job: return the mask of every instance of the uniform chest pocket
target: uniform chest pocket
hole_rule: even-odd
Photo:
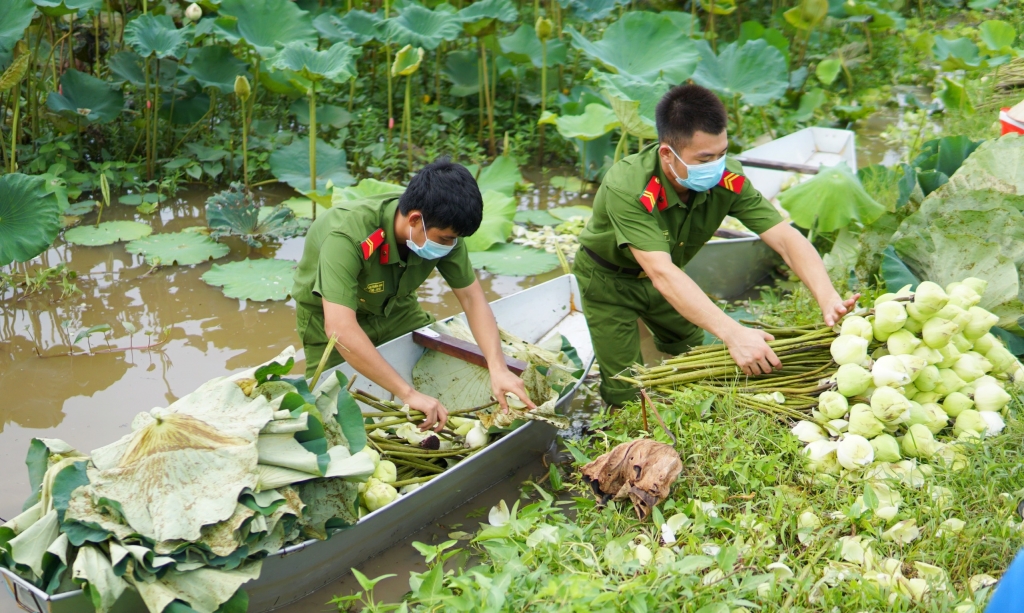
[[[377,313],[383,308],[389,298],[395,294],[393,284],[385,280],[378,278],[380,277],[360,278],[357,294],[359,302],[361,308]]]

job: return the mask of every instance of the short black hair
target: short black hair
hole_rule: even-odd
[[[447,156],[443,156],[422,168],[411,180],[405,192],[400,196],[399,209],[403,215],[407,215],[412,211],[421,211],[426,228],[450,229],[460,236],[469,236],[476,232],[482,222],[483,200],[478,184],[467,168],[451,161]]]
[[[659,141],[672,145],[686,143],[698,130],[714,136],[720,134],[727,128],[727,111],[720,99],[711,90],[695,84],[687,84],[674,87],[667,92],[657,104],[655,113],[656,125]]]

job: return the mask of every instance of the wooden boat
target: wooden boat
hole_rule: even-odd
[[[552,447],[557,430],[552,426],[541,421],[530,421],[396,502],[364,516],[355,527],[338,532],[328,541],[311,540],[284,549],[264,560],[260,578],[243,586],[249,596],[251,613],[270,611],[294,602],[337,580],[362,563],[405,539],[423,527],[513,474],[522,466],[536,459]],[[565,336],[574,347],[588,371],[594,359],[590,335],[580,307],[580,297],[575,277],[566,275],[490,303],[501,328],[529,342],[537,342],[558,334]],[[50,595],[0,568],[8,588],[18,605],[36,613],[91,613],[94,609],[82,590]],[[381,354],[406,380],[411,381],[413,368],[425,350],[408,334],[378,347]],[[115,613],[137,613],[146,609],[135,592],[128,590],[115,606]],[[361,378],[359,387],[378,397],[388,397],[385,391]],[[558,402],[561,409],[567,408],[579,388],[578,384]],[[337,367],[350,376],[354,373],[348,365]]]

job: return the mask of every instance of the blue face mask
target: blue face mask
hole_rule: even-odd
[[[415,243],[412,238],[412,228],[410,224],[408,239],[405,244],[413,253],[426,260],[438,259],[448,255],[457,244],[457,239],[449,246],[440,244],[431,240],[426,235],[426,227],[424,223],[425,243],[421,246]]]
[[[689,176],[685,179],[681,179],[674,169],[670,167],[676,181],[682,186],[694,191],[700,192],[707,191],[719,183],[725,169],[725,156],[710,162],[694,165],[687,165],[673,149],[669,147],[673,154],[687,169]]]

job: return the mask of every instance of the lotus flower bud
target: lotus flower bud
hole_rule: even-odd
[[[186,18],[190,21],[195,22],[199,21],[203,14],[201,7],[195,3],[191,3],[186,9],[184,14]]]
[[[927,317],[933,315],[947,305],[949,297],[939,284],[928,281],[920,283],[914,295],[913,305],[915,306],[917,311],[923,314]]]
[[[980,412],[970,409],[966,409],[959,413],[954,424],[954,433],[958,436],[966,432],[976,435],[983,435],[987,430],[987,423]]]
[[[869,465],[874,459],[874,449],[866,438],[859,435],[846,433],[839,441],[836,450],[837,460],[841,466],[849,470],[857,470]]]
[[[870,356],[872,360],[876,360],[880,358],[885,356],[890,355],[885,345],[877,346]],[[861,364],[867,367],[867,364]]]
[[[925,392],[929,392],[934,390],[941,379],[939,369],[933,365],[927,365],[920,371],[914,381],[914,384],[918,390]]]
[[[873,331],[871,323],[862,316],[849,315],[843,318],[841,328],[841,335],[846,335],[859,336],[868,341],[873,340]]]
[[[831,436],[838,436],[844,432],[848,431],[849,423],[846,419],[834,419],[826,423],[825,427]]]
[[[981,296],[967,285],[961,283],[954,286],[952,291],[948,292],[949,298],[949,303],[966,310],[967,309],[978,304],[981,300]]]
[[[371,512],[381,508],[389,504],[397,498],[398,494],[396,489],[390,485],[372,477],[366,482],[366,489],[363,494],[363,498],[366,508]]]
[[[893,436],[886,434],[880,434],[870,441],[870,443],[874,451],[874,457],[876,461],[885,462],[898,462],[901,458],[899,444]]]
[[[1015,367],[1018,363],[1016,357],[1008,350],[1000,344],[991,348],[985,355],[985,359],[992,364],[992,370],[1000,373],[1009,371]]]
[[[868,388],[872,381],[872,374],[859,365],[851,363],[840,366],[836,374],[836,379],[839,393],[846,397],[856,396],[864,393]]]
[[[995,412],[999,411],[1011,400],[1011,396],[996,384],[991,383],[987,383],[977,388],[974,395],[974,400],[976,408],[979,412]]]
[[[830,347],[830,353],[838,365],[853,364],[858,364],[864,361],[867,356],[868,341],[859,336],[847,335],[840,335],[833,340]]]
[[[468,435],[475,427],[475,420],[467,420],[466,422],[459,425],[454,431],[457,435],[464,437]]]
[[[874,385],[879,388],[887,386],[890,387],[901,387],[911,382],[911,377],[903,363],[897,356],[887,355],[878,359],[872,367],[872,374]]]
[[[952,369],[939,368],[940,380],[933,391],[937,393],[941,396],[946,396],[963,388],[966,384]]]
[[[903,365],[913,382],[916,380],[923,368],[927,366],[927,362],[924,358],[909,354],[904,354],[895,356]]]
[[[942,396],[934,392],[924,392],[922,391],[917,394],[914,399],[917,402],[921,404],[936,403],[941,400]]]
[[[848,433],[855,434],[868,438],[873,438],[883,432],[885,425],[874,416],[873,412],[869,406],[864,404],[856,404],[851,408],[848,429]]]
[[[986,429],[984,433],[987,436],[997,436],[1005,427],[1005,422],[1002,417],[998,412],[988,411],[982,411],[979,413],[985,424]]]
[[[963,411],[971,409],[974,405],[974,401],[963,393],[957,392],[953,392],[946,396],[942,406],[946,413],[952,417],[958,417]]]
[[[910,417],[909,412],[911,407],[910,402],[897,390],[890,387],[878,387],[871,398],[871,411],[877,419],[886,424],[896,424],[905,422]]]
[[[821,394],[818,399],[819,403],[818,410],[824,414],[829,420],[836,419],[842,419],[848,412],[849,408],[847,399],[841,393],[830,391],[826,391]]]
[[[876,306],[875,311],[873,326],[875,338],[879,340],[883,340],[880,336],[884,335],[885,339],[891,334],[902,328],[907,318],[907,313],[901,302],[889,301]]]
[[[891,301],[898,297],[896,293],[889,292],[876,297],[873,306],[877,308],[881,304]]]
[[[903,437],[901,447],[904,455],[908,457],[919,458],[928,458],[932,456],[936,449],[936,442],[932,433],[924,424],[915,424],[910,426],[905,436]]]
[[[976,389],[981,386],[987,384],[993,384],[1003,389],[1004,385],[999,379],[990,375],[985,375],[975,380],[972,384]]]
[[[920,391],[916,387],[913,383],[903,386],[903,393],[905,397],[909,400],[913,400]]]
[[[961,334],[956,334],[951,338],[950,343],[956,347],[961,353],[971,352],[974,344]]]
[[[485,446],[488,442],[489,437],[487,431],[483,426],[481,422],[478,421],[474,427],[466,436],[466,443],[468,448],[473,449],[479,448]]]
[[[908,316],[902,329],[919,336],[921,334],[923,327],[923,322]],[[908,305],[907,309],[909,315],[912,305]]]
[[[994,347],[1003,345],[1001,344],[992,333],[987,333],[974,341],[973,346],[973,350],[985,356]]]
[[[243,101],[247,100],[251,93],[251,87],[247,78],[242,75],[238,75],[235,80],[234,89],[235,94]]]
[[[962,355],[953,366],[952,369],[957,375],[967,383],[969,383],[982,376],[991,369],[992,364],[983,358],[979,358],[973,351]]]
[[[963,335],[969,340],[973,341],[988,333],[991,328],[999,321],[999,317],[980,307],[972,306],[968,309],[969,321],[962,331]]]
[[[836,443],[828,440],[820,440],[809,443],[803,450],[804,454],[809,458],[810,468],[814,473],[835,474],[839,473],[836,457]]]
[[[896,298],[912,298],[915,292],[911,289],[913,284],[906,284],[897,291],[895,295]]]
[[[935,349],[940,349],[948,344],[956,332],[957,328],[956,323],[936,317],[925,322],[922,329],[922,338],[926,346]]]
[[[968,286],[980,296],[984,296],[988,285],[988,281],[980,278],[971,277],[963,279],[962,284]]]
[[[397,480],[397,468],[395,464],[388,460],[381,460],[376,467],[372,475],[372,477],[384,483],[392,484]]]
[[[901,329],[891,334],[886,341],[886,346],[890,355],[902,355],[911,354],[921,345],[921,341],[917,338],[909,331],[905,329]]]
[[[366,446],[358,452],[368,456],[373,462],[375,469],[379,465],[380,461],[380,454],[376,450],[369,446]]]
[[[554,23],[549,19],[541,17],[536,20],[535,29],[537,36],[541,41],[545,41],[551,38],[554,30]]]
[[[927,403],[925,404],[920,404],[916,407],[912,407],[911,412],[911,417],[907,424],[920,423],[926,426],[933,434],[937,434],[949,425],[949,417],[939,404],[933,403]]]
[[[913,353],[913,355],[923,358],[927,364],[932,365],[940,363],[943,359],[942,354],[937,350],[927,346],[928,345],[921,345]]]
[[[811,422],[801,420],[792,428],[792,432],[801,442],[806,443],[823,440],[827,440],[828,436],[820,426]]]
[[[956,347],[951,344],[949,344],[944,347],[938,348],[938,350],[943,359],[936,365],[941,369],[947,369],[952,367],[960,357],[961,353]]]

